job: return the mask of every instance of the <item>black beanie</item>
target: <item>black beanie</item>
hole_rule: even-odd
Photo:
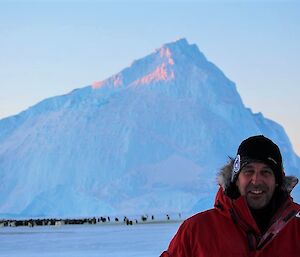
[[[255,161],[262,162],[270,166],[274,173],[276,184],[281,185],[283,178],[284,174],[283,170],[282,157],[279,149],[277,145],[267,138],[262,135],[253,136],[248,138],[241,143],[238,149],[236,158],[235,159],[232,172],[231,182],[235,182],[241,169],[246,165],[251,162]]]

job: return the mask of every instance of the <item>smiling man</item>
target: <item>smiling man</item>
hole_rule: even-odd
[[[263,163],[253,162],[254,163],[247,164],[241,171],[238,179],[236,183],[237,186],[241,195],[246,197],[247,202],[250,208],[255,210],[263,208],[270,202],[274,193],[276,186],[276,182],[273,170],[267,165]]]
[[[220,187],[215,200],[215,208],[198,214],[186,220],[180,227],[170,244],[168,250],[162,253],[160,257],[202,257],[206,256],[213,257],[217,256],[272,257],[300,257],[300,205],[293,202],[290,193],[299,180],[294,177],[285,176],[282,161],[282,157],[278,146],[269,139],[261,135],[248,138],[241,143],[237,152],[236,158],[223,167],[218,175],[218,180]]]

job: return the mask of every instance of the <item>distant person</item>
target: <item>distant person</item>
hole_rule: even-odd
[[[278,146],[266,137],[260,135],[248,138],[241,143],[238,149],[236,158],[222,168],[218,176],[219,189],[216,198],[214,208],[192,216],[183,223],[170,243],[168,250],[162,253],[160,257],[214,257],[218,256],[227,257],[237,256],[252,257],[300,257],[300,205],[293,202],[290,193],[299,180],[297,178],[285,176],[282,161],[282,157]]]

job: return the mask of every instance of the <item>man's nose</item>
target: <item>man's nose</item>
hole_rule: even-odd
[[[255,172],[252,177],[251,180],[252,184],[254,184],[255,185],[260,183],[261,181],[261,177],[259,173],[260,172]]]

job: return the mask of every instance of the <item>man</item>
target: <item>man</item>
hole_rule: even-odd
[[[294,177],[288,177],[284,174],[281,154],[278,146],[266,137],[260,135],[251,137],[243,141],[238,149],[236,158],[222,168],[218,176],[219,190],[217,194],[214,208],[198,214],[186,220],[180,227],[170,244],[168,250],[162,253],[160,257],[214,257],[218,256],[229,257],[300,257],[300,205],[293,202],[290,193],[299,180]]]

